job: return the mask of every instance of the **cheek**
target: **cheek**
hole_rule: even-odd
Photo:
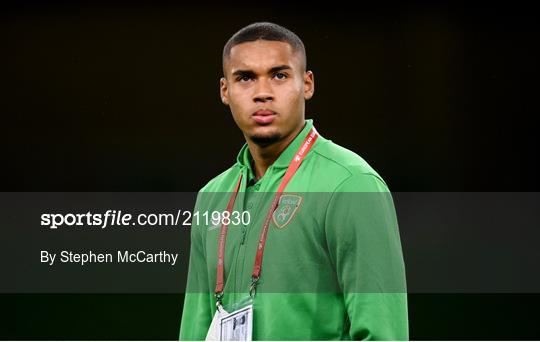
[[[302,85],[298,85],[296,84],[292,87],[290,87],[284,91],[282,95],[283,97],[289,105],[294,105],[302,102],[303,98],[303,89]]]
[[[235,106],[236,107],[241,107],[246,105],[250,101],[249,90],[245,89],[239,89],[238,87],[234,87],[229,89],[229,100],[230,104]]]
[[[246,91],[243,90],[241,91],[230,89],[229,94],[229,108],[234,119],[239,126],[243,126],[250,111],[250,98],[246,95]]]

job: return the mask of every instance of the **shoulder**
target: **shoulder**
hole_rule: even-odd
[[[373,192],[388,191],[388,187],[383,179],[379,174],[366,160],[356,153],[327,139],[321,139],[313,151],[316,156],[316,163],[320,165],[319,169],[336,180],[334,187],[334,191],[369,192]]]
[[[228,192],[232,191],[241,172],[241,166],[237,163],[232,166],[221,173],[212,179],[205,185],[201,188],[199,192]]]
[[[197,197],[195,207],[195,211],[201,211],[209,210],[209,208],[222,207],[226,207],[226,205],[229,194],[233,192],[241,172],[241,168],[239,164],[235,164],[212,179],[201,188],[197,194]]]

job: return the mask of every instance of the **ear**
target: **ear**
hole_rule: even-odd
[[[305,72],[304,77],[304,99],[307,100],[311,99],[314,93],[315,89],[315,85],[314,76],[313,72],[309,70]]]
[[[222,103],[226,105],[229,105],[228,94],[228,88],[227,81],[225,77],[222,77],[220,80],[220,94]]]

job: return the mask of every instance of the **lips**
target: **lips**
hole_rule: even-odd
[[[273,122],[277,114],[273,111],[265,109],[261,109],[261,110],[256,111],[252,116],[255,122],[262,125],[267,125]]]

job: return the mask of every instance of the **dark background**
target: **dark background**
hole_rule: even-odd
[[[232,164],[244,140],[218,96],[218,81],[221,74],[221,50],[228,37],[247,23],[263,20],[273,21],[292,29],[305,41],[309,68],[315,72],[316,95],[307,105],[307,118],[313,118],[320,134],[362,155],[384,178],[392,191],[538,191],[538,138],[534,121],[538,108],[538,34],[540,26],[536,9],[519,3],[415,3],[353,6],[333,1],[325,4],[252,3],[203,3],[187,5],[168,3],[45,3],[19,2],[5,5],[0,15],[1,61],[2,165],[2,191],[194,191]],[[8,339],[176,339],[182,306],[182,295],[20,295],[1,295],[3,313],[0,337]],[[410,294],[410,339],[540,339],[537,323],[540,294]]]

